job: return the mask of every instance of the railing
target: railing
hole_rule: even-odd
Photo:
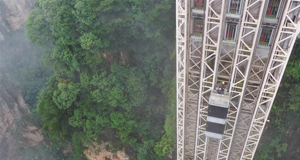
[[[271,39],[273,29],[271,28],[263,27],[265,28],[262,28],[261,34],[260,36],[259,45],[268,46]]]
[[[230,41],[234,41],[236,36],[236,32],[237,24],[230,23],[226,23],[226,30],[225,39]]]
[[[194,36],[202,37],[203,27],[203,21],[201,20],[194,19]]]
[[[239,14],[240,13],[241,1],[242,0],[230,0],[230,4],[228,12],[234,14]]]
[[[204,10],[205,6],[205,0],[196,0],[194,1],[195,3],[195,9],[197,9]]]
[[[278,13],[281,1],[279,0],[269,0],[269,2],[266,13],[265,17],[268,18],[274,19],[277,18],[277,13]]]

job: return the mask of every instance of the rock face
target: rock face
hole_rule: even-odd
[[[0,42],[3,41],[6,33],[20,29],[24,27],[24,23],[26,20],[30,11],[33,9],[35,0],[0,0]]]
[[[0,160],[22,160],[22,154],[19,149],[38,145],[40,143],[43,141],[43,137],[41,133],[41,129],[33,125],[27,121],[22,118],[25,115],[29,115],[30,112],[19,90],[6,83],[1,79],[3,75],[0,75],[0,130]],[[35,0],[0,0],[0,43],[5,40],[5,36],[10,32],[20,29],[24,28],[24,23],[26,20],[30,11],[33,9]],[[18,50],[14,53],[18,54]]]
[[[20,147],[25,148],[31,146],[35,146],[43,141],[43,137],[40,129],[33,125],[28,122],[21,120],[22,116],[30,113],[30,112],[23,99],[19,90],[16,90],[11,87],[7,87],[7,85],[0,82],[1,83],[0,94],[0,154],[1,160],[17,160],[21,159],[21,155],[17,152]]]
[[[117,151],[117,153],[112,153],[112,152],[108,150],[108,142],[100,144],[93,143],[88,149],[89,150],[85,150],[85,154],[89,160],[129,160],[129,156],[125,154],[125,151]]]

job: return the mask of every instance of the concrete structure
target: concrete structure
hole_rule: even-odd
[[[300,30],[300,0],[176,0],[176,12],[177,66],[177,159],[200,160],[222,160],[253,159],[258,144],[260,139],[291,52],[296,38]],[[226,82],[227,86],[223,95],[217,94],[216,90],[222,82]],[[226,119],[220,119],[215,116],[226,112]],[[211,114],[211,109],[221,113]],[[227,108],[222,110],[215,107]],[[225,122],[225,129],[221,128]]]

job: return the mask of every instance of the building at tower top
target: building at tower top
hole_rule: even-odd
[[[300,0],[176,0],[177,75],[177,159],[200,160],[219,160],[253,159],[254,155],[265,125],[296,38],[300,30]]]

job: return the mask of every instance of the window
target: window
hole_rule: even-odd
[[[205,0],[195,0],[195,8],[197,9],[204,10],[205,4],[204,5]]]
[[[265,27],[263,27],[261,31],[260,39],[259,40],[259,44],[262,45],[266,46],[269,45],[269,41],[270,42],[273,30],[273,28]]]
[[[280,3],[281,3],[280,0],[269,0],[269,2],[266,13],[265,17],[268,18],[277,18],[277,14],[279,9]]]
[[[229,11],[227,12],[234,14],[239,14],[241,4],[241,0],[230,0],[230,2]]]
[[[234,41],[236,36],[236,32],[237,24],[235,23],[228,23],[230,22],[226,23],[226,28],[225,39],[227,40]]]
[[[201,37],[202,36],[203,28],[203,21],[198,19],[194,19],[194,35],[197,36]]]

